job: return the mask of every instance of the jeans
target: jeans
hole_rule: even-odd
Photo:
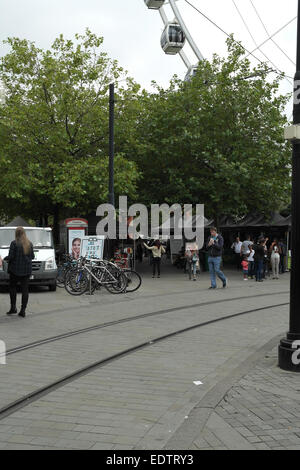
[[[196,278],[197,268],[197,263],[195,262],[190,262],[188,261],[187,263],[188,267],[189,279],[193,278],[192,277],[192,273],[193,275],[193,277]]]
[[[29,294],[28,293],[29,280],[29,276],[15,276],[14,274],[10,274],[10,295],[11,307],[14,308],[16,307],[17,287],[18,282],[20,282],[22,290],[22,309],[26,309],[28,301]]]
[[[262,280],[262,278],[263,272],[262,274],[264,264],[264,260],[258,260],[255,262],[256,276],[256,281],[258,281]]]
[[[216,280],[216,275],[222,280],[223,284],[223,286],[226,285],[226,278],[222,271],[220,270],[221,258],[222,257],[208,257],[208,262],[210,275],[211,283],[211,287],[215,288],[217,287]]]
[[[153,275],[154,277],[156,272],[156,268],[157,266],[157,270],[158,276],[160,276],[160,272],[161,258],[159,257],[153,257]]]
[[[249,261],[248,264],[249,262],[248,267],[248,275],[252,277],[255,275],[254,261]]]

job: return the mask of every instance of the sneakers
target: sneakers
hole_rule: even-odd
[[[209,287],[209,290],[214,289],[216,289],[216,287],[211,287],[213,286]]]
[[[228,287],[228,283],[227,278],[224,283],[223,281],[223,288],[224,288]]]

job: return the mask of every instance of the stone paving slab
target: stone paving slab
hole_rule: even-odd
[[[1,369],[0,374],[2,385],[0,389],[0,408],[24,395],[29,393],[73,372],[87,365],[129,348],[137,344],[141,344],[161,335],[202,322],[225,315],[239,312],[241,308],[246,309],[257,307],[258,303],[250,298],[236,302],[229,302],[225,305],[221,304],[210,306],[186,309],[183,316],[182,311],[173,312],[147,319],[140,319],[130,323],[112,326],[106,329],[87,333],[69,338],[10,356],[7,359],[7,367]],[[229,354],[240,345],[231,343],[226,352],[226,346],[214,345],[214,355],[211,359],[210,369],[213,364],[218,365],[225,354]],[[247,332],[251,339],[256,335],[258,324]],[[261,298],[259,301],[262,306],[268,305],[271,299]],[[237,338],[243,339],[238,327],[233,326],[233,331],[237,327]],[[215,326],[214,332],[220,331],[221,336],[223,326]],[[138,397],[133,395],[132,400],[138,405]],[[186,357],[186,366],[189,361],[189,356]],[[202,375],[207,371],[203,366]],[[85,395],[86,400],[90,399],[89,395]],[[32,332],[34,332],[35,325],[32,325]],[[30,326],[31,320],[25,324]],[[264,331],[263,325],[260,332]],[[127,386],[130,387],[129,379]]]
[[[235,382],[248,379],[244,372],[242,380],[236,370],[275,336],[284,332],[288,323],[288,307],[281,307],[257,312],[188,332],[125,357],[79,379],[48,395],[6,418],[0,422],[0,447],[6,449],[19,448],[46,449],[161,449],[168,445],[171,438],[180,436],[181,427],[188,424],[194,435],[189,448],[221,449],[229,448],[231,441],[239,442],[241,446],[252,448],[275,445],[281,447],[284,440],[286,448],[298,445],[292,438],[275,440],[270,431],[281,431],[272,425],[277,418],[265,409],[259,409],[250,400],[248,387],[244,383],[245,395],[242,402],[228,403],[229,409],[214,405],[211,391],[220,396],[219,404]],[[1,331],[10,347],[63,332],[121,318],[166,308],[174,308],[198,303],[244,296],[242,300],[180,310],[76,337],[14,356],[9,357],[9,368],[0,369],[0,404],[18,396],[82,366],[129,346],[194,323],[237,312],[289,301],[287,294],[278,294],[279,291],[288,291],[288,276],[284,275],[279,283],[270,281],[260,284],[243,282],[240,274],[231,273],[230,289],[207,290],[208,275],[204,274],[198,283],[190,283],[180,272],[178,277],[168,273],[161,281],[146,276],[143,288],[137,295],[114,296],[97,294],[93,299],[82,299],[79,308],[69,309],[70,305],[78,306],[73,298],[65,300],[66,293],[58,292],[58,303],[54,300],[49,309],[39,310],[39,303],[54,293],[38,292],[32,313],[25,320],[0,318]],[[250,402],[255,413],[249,426],[244,426],[245,401]],[[192,414],[195,409],[202,412],[203,430],[193,423]],[[286,426],[290,410],[280,408],[281,427]],[[259,399],[272,390],[263,390],[267,382],[260,380]],[[270,429],[262,428],[261,423],[268,415]],[[276,378],[269,374],[269,388],[273,388]],[[277,394],[285,388],[285,383],[277,384]],[[196,408],[206,396],[206,408]],[[255,297],[263,293],[273,293],[274,297]],[[193,380],[202,380],[203,386],[195,386]],[[298,391],[294,388],[290,393],[291,400]],[[63,311],[57,309],[57,305],[62,306]]]
[[[280,370],[277,365],[277,346],[263,355],[255,366],[242,378],[234,383],[218,405],[210,408],[205,408],[206,404],[202,400],[199,404],[199,408],[204,414],[201,426],[199,418],[195,424],[194,439],[187,445],[187,440],[183,433],[184,429],[179,428],[169,441],[166,448],[170,449],[174,443],[176,449],[187,449],[212,450],[221,446],[227,449],[272,450],[298,450],[300,446],[300,384],[298,374]],[[191,417],[194,424],[196,415]],[[211,437],[218,438],[218,442]]]
[[[263,345],[276,329],[274,319],[286,320],[286,315],[278,308],[268,312],[267,317],[273,317],[273,326],[265,330],[262,327],[254,343],[251,329],[264,323],[261,312],[257,312],[251,317],[243,317],[229,320],[216,330],[215,325],[210,325],[200,330],[192,331],[152,346],[85,376],[30,405],[2,421],[0,425],[8,426],[7,431],[0,438],[0,442],[6,442],[9,449],[12,444],[10,437],[15,441],[22,435],[33,439],[25,445],[58,448],[91,449],[98,445],[122,449],[127,446],[137,449],[163,448],[185,419],[205,394],[218,383],[224,374],[224,368],[229,375],[238,364],[249,356],[249,351]],[[221,440],[223,428],[216,434],[210,430],[206,430],[205,440],[209,445],[218,448],[227,447]],[[70,423],[74,425],[71,430],[54,427],[56,422]],[[193,380],[203,380],[203,387],[194,385]],[[219,335],[218,344],[211,340]],[[111,386],[107,394],[107,384]],[[20,443],[15,442],[16,449]],[[229,343],[233,346],[225,348]]]

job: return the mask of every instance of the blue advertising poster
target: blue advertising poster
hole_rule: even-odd
[[[102,236],[91,236],[89,237],[84,237],[82,238],[81,247],[81,256],[82,256],[88,259],[103,259],[104,243],[105,238]]]

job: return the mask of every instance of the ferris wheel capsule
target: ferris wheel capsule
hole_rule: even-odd
[[[164,5],[165,1],[166,0],[144,0],[145,3],[149,9],[159,9]]]
[[[178,53],[183,47],[185,43],[185,36],[179,24],[174,22],[169,22],[166,26],[162,34],[161,39],[161,46],[166,54],[174,55]]]
[[[191,81],[194,77],[196,74],[198,69],[198,65],[192,65],[188,70],[185,76],[184,81]]]

